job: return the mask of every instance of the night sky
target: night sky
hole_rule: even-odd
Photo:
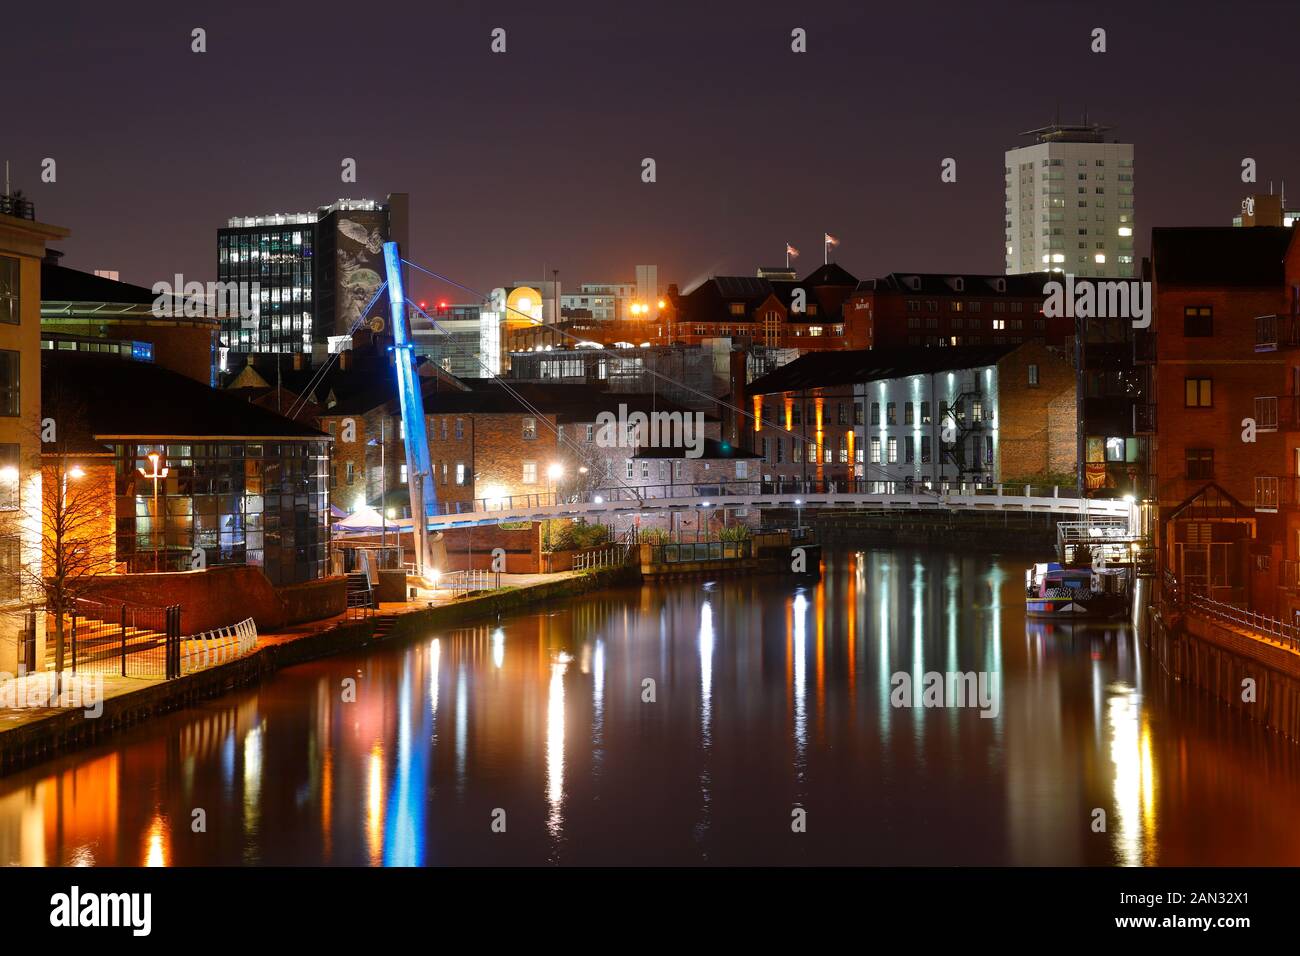
[[[5,9],[0,85],[7,93],[0,153],[42,220],[70,228],[65,265],[120,270],[123,279],[145,285],[180,273],[203,282],[215,278],[215,231],[231,215],[304,211],[337,198],[411,194],[413,260],[481,290],[558,268],[562,282],[631,280],[636,262],[658,263],[660,280],[688,286],[709,274],[752,274],[756,264],[780,264],[786,240],[802,250],[801,271],[820,265],[823,230],[842,239],[836,259],[861,278],[896,270],[1001,272],[1004,152],[1023,130],[1088,115],[1134,146],[1139,254],[1146,255],[1152,225],[1228,225],[1244,194],[1289,177],[1300,201],[1293,61],[1300,10],[1295,4],[1250,2],[993,3],[741,2],[303,3],[26,3]],[[1258,186],[1241,183],[1240,163],[1248,155],[1259,161]],[[1109,52],[1090,53],[1090,31],[1105,27]],[[344,156],[358,160],[358,183],[339,181]],[[641,158],[656,158],[658,183],[641,183]],[[490,53],[490,30],[507,29],[506,54]],[[940,183],[940,161],[958,160],[958,182]],[[809,53],[790,52],[794,27],[807,29]],[[208,53],[191,53],[191,29],[206,28]],[[40,182],[40,162],[56,158],[58,183]],[[467,299],[426,284],[418,295]]]

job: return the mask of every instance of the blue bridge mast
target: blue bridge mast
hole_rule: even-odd
[[[437,514],[437,501],[427,436],[421,385],[415,370],[413,339],[409,325],[400,253],[396,242],[386,242],[383,247],[392,327],[394,336],[394,351],[402,420],[404,426],[407,479],[414,534],[416,575],[428,577],[436,570],[428,519]]]

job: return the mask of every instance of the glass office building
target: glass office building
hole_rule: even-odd
[[[237,314],[221,316],[221,347],[240,353],[290,353],[311,351],[313,338],[313,300],[315,232],[313,216],[301,215],[259,219],[260,225],[222,229],[218,236],[218,282],[239,284],[241,288],[257,288],[257,294],[249,299],[256,316],[244,318]]]
[[[273,585],[298,583],[324,577],[328,543],[328,441],[198,441],[182,443],[114,444],[118,559],[132,571],[185,570],[196,566],[197,552],[202,551],[203,566],[247,564],[260,567]],[[151,453],[159,454],[159,469],[167,468],[167,477],[159,479],[155,511],[154,481],[141,472],[152,473]]]
[[[238,285],[234,292],[251,306],[221,317],[220,345],[223,350],[223,368],[229,367],[229,355],[306,353],[322,359],[327,351],[347,347],[352,331],[370,316],[363,314],[383,281],[382,243],[396,240],[406,254],[408,230],[408,200],[406,194],[396,193],[382,201],[341,199],[310,212],[232,218],[218,232],[218,282]],[[374,313],[385,317],[386,308]]]

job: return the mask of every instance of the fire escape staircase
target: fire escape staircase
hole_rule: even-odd
[[[966,457],[969,435],[984,433],[988,426],[984,416],[983,404],[985,395],[977,380],[973,383],[967,383],[966,388],[948,405],[948,410],[941,420],[940,425],[941,430],[940,445],[942,452],[942,460],[952,464],[957,470],[959,475],[981,473],[987,470],[981,455],[977,451],[975,461],[967,466]],[[942,441],[942,432],[947,430],[949,424],[955,427],[955,442],[949,443]],[[975,402],[981,403],[981,415],[977,418],[974,414]]]

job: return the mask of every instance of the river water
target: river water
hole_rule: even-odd
[[[1023,611],[1023,569],[1033,558],[889,548],[829,555],[817,584],[769,577],[682,581],[602,591],[492,622],[286,669],[262,684],[131,729],[97,746],[0,779],[0,863],[21,865],[414,864],[1300,864],[1300,749],[1154,670],[1130,627],[1027,623]],[[972,682],[944,681],[931,700],[894,686],[931,673],[972,673]]]

